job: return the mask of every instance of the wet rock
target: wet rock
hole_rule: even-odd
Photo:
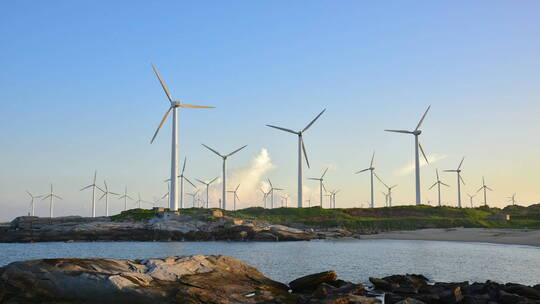
[[[528,303],[528,302],[527,298],[521,296],[516,294],[506,292],[502,289],[499,294],[499,303],[504,304],[524,304]]]
[[[369,281],[373,284],[376,289],[378,289],[386,291],[391,291],[393,288],[391,283],[383,279],[373,277],[369,277]]]
[[[349,298],[349,304],[378,304],[383,303],[379,299],[371,297],[359,296],[355,295],[351,295]]]
[[[398,302],[395,303],[397,304],[426,304],[425,302],[412,298],[407,298]]]
[[[301,291],[310,290],[314,290],[319,284],[326,283],[336,280],[337,276],[336,271],[326,271],[324,272],[318,273],[305,276],[294,280],[289,283],[289,285],[294,292]]]
[[[332,289],[335,289],[335,287],[325,283],[321,283],[323,284],[318,285],[316,289],[313,293],[313,296],[321,299],[327,297],[329,293]]]
[[[540,290],[535,289],[535,288],[519,284],[509,283],[504,286],[504,291],[526,297],[531,299],[540,300]]]

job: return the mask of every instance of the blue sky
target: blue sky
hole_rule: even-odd
[[[305,136],[312,168],[304,170],[306,176],[316,176],[329,165],[327,185],[341,189],[337,206],[357,206],[368,201],[368,176],[351,173],[368,165],[371,152],[376,149],[376,171],[390,184],[399,184],[393,198],[398,205],[414,201],[413,176],[399,171],[413,161],[413,139],[409,136],[382,132],[385,128],[413,129],[428,104],[433,107],[425,122],[422,141],[427,153],[441,160],[422,168],[423,198],[434,201],[437,193],[426,190],[433,182],[435,168],[448,169],[456,166],[463,154],[468,156],[464,164],[465,192],[473,193],[480,186],[482,174],[496,191],[490,194],[491,203],[502,206],[513,192],[525,205],[539,201],[540,166],[538,137],[540,58],[540,22],[537,15],[540,5],[537,1],[440,1],[399,1],[372,3],[357,1],[283,1],[181,2],[177,1],[53,2],[18,1],[0,3],[0,65],[0,139],[3,144],[0,160],[0,205],[8,211],[0,214],[0,221],[28,212],[28,202],[24,189],[43,194],[51,181],[63,199],[55,214],[90,214],[89,194],[77,191],[89,182],[95,168],[117,192],[127,185],[133,194],[140,192],[147,200],[167,190],[162,181],[169,173],[170,123],[151,146],[149,141],[168,103],[149,65],[156,64],[175,98],[189,103],[215,105],[216,109],[181,112],[181,156],[189,156],[188,176],[206,179],[219,175],[220,161],[199,144],[205,143],[225,152],[248,143],[248,148],[232,158],[229,167],[239,183],[257,166],[254,160],[264,147],[268,152],[267,163],[255,178],[269,177],[296,197],[296,138],[264,126],[269,123],[299,130],[325,107],[327,111]],[[453,186],[442,195],[446,203],[455,204],[455,176],[443,174],[445,181]],[[245,205],[255,205],[255,189],[240,189],[239,194]],[[306,180],[307,192],[316,197],[316,185]],[[46,215],[47,204],[41,201],[37,213]]]

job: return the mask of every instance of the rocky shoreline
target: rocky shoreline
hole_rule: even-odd
[[[220,241],[302,241],[327,238],[352,236],[352,232],[342,229],[333,229],[317,230],[306,228],[295,228],[287,226],[267,223],[260,221],[241,220],[228,217],[208,218],[203,218],[187,215],[175,215],[161,218],[157,217],[147,221],[113,221],[108,217],[89,218],[74,216],[51,218],[43,218],[27,216],[17,218],[7,225],[0,226],[0,242],[6,243],[21,242],[60,242],[83,241]]]
[[[66,303],[187,303],[191,304],[206,303],[267,303],[330,304],[353,303],[427,304],[478,303],[526,304],[540,303],[540,285],[530,286],[509,283],[503,284],[489,281],[482,283],[459,282],[455,283],[431,282],[421,274],[394,275],[383,278],[370,278],[370,283],[365,284],[349,282],[339,279],[333,270],[304,276],[286,284],[272,280],[253,267],[236,259],[220,255],[196,255],[136,260],[125,260],[90,258],[73,259],[69,258],[45,259],[16,262],[0,268],[0,303]]]

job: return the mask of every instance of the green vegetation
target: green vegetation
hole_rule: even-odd
[[[303,208],[278,208],[274,209],[250,208],[234,211],[226,211],[225,214],[232,217],[267,221],[272,223],[287,224],[297,223],[316,228],[335,227],[340,227],[352,229],[375,230],[397,230],[429,228],[474,227],[497,228],[525,228],[540,229],[540,208],[526,207],[505,209],[482,207],[473,209],[469,208],[435,207],[424,205],[420,206],[400,206],[385,208],[363,209],[359,208],[337,209],[323,209],[319,207]],[[488,219],[491,215],[511,214],[511,221]]]

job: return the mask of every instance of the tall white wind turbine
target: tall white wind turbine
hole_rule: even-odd
[[[370,163],[370,167],[359,171],[355,172],[355,174],[358,174],[369,170],[370,172],[371,199],[371,208],[374,208],[375,203],[374,198],[374,185],[373,180],[374,172],[375,168],[373,166],[374,162],[374,158],[375,152],[373,152],[372,158]]]
[[[201,183],[205,185],[206,187],[206,208],[209,208],[209,189],[210,185],[218,179],[218,177],[215,177],[215,178],[208,182],[205,182],[201,180],[197,179],[196,180]]]
[[[108,186],[105,180],[104,182],[104,184],[105,190],[101,192],[103,192],[103,195],[98,199],[100,200],[104,198],[105,198],[106,212],[106,216],[109,216],[109,208],[108,199],[109,195],[114,195],[119,196],[120,194],[113,192],[109,191]]]
[[[236,211],[236,204],[237,198],[239,201],[239,198],[237,194],[237,192],[239,188],[240,184],[238,184],[236,188],[234,189],[236,190],[228,191],[229,193],[233,193],[233,210]]]
[[[89,188],[92,188],[92,217],[95,217],[96,215],[96,194],[95,192],[96,188],[103,192],[105,191],[96,185],[97,171],[96,169],[94,176],[93,181],[93,183],[87,186],[82,188],[80,191],[82,191]]]
[[[323,185],[324,177],[328,170],[328,168],[327,167],[323,173],[320,178],[308,178],[311,180],[315,180],[319,181],[320,187],[320,206],[322,209],[323,205]]]
[[[178,185],[177,181],[178,171],[178,154],[179,150],[178,131],[178,108],[197,108],[201,109],[214,108],[213,106],[206,106],[185,104],[180,101],[174,101],[170,92],[160,75],[156,67],[152,63],[152,67],[171,105],[163,117],[151,140],[152,143],[171,112],[172,110],[172,120],[173,118],[172,127],[171,162],[171,172],[170,176],[171,182],[171,188],[169,198],[169,208],[172,212],[178,210]]]
[[[466,184],[461,176],[461,171],[462,173],[461,167],[465,158],[466,157],[463,157],[457,169],[455,170],[445,170],[445,172],[453,172],[457,173],[457,191],[458,207],[461,208],[462,208],[461,199],[461,184],[462,182],[464,186]]]
[[[44,195],[42,199],[43,200],[47,199],[48,197],[50,200],[50,218],[54,217],[53,216],[54,200],[54,198],[56,198],[61,200],[63,199],[59,196],[55,194],[54,194],[53,190],[53,186],[51,183],[50,188],[50,192],[48,195]]]
[[[274,187],[272,183],[268,177],[267,179],[270,186],[270,188],[269,192],[271,195],[271,204],[270,208],[274,209],[274,191],[280,191],[285,189],[279,188]]]
[[[438,205],[440,208],[441,204],[441,185],[443,185],[447,187],[451,187],[449,185],[441,181],[439,176],[438,169],[436,169],[436,174],[437,180],[429,189],[430,191],[433,187],[437,186],[438,192]]]
[[[414,135],[415,139],[415,177],[416,183],[415,181],[416,195],[416,205],[421,205],[421,196],[420,173],[420,164],[419,149],[427,163],[429,163],[418,137],[422,132],[420,129],[427,114],[431,106],[428,107],[415,129],[414,131],[400,130],[386,130],[384,131],[391,132],[410,134]]]
[[[302,209],[303,201],[303,171],[302,154],[304,155],[308,168],[310,167],[305,146],[303,139],[303,135],[325,111],[325,109],[317,115],[303,130],[297,131],[272,125],[266,125],[269,127],[273,128],[294,134],[298,135],[298,193],[297,197],[298,201],[297,207]]]
[[[487,191],[485,190],[493,191],[490,187],[485,184],[485,179],[486,178],[482,177],[482,186],[478,189],[476,193],[481,192],[479,191],[483,190],[484,204],[486,207],[487,205]]]
[[[126,185],[124,195],[121,196],[117,199],[123,199],[124,201],[124,211],[128,210],[127,209],[127,200],[130,199],[128,200],[133,200],[133,198],[128,195],[127,192],[127,187]]]
[[[227,158],[238,152],[248,146],[246,145],[245,145],[239,148],[228,154],[224,155],[221,154],[215,150],[204,144],[201,144],[205,147],[217,155],[221,157],[223,161],[222,164],[222,206],[219,206],[225,211],[227,206],[226,201],[226,171],[226,162]]]
[[[30,202],[31,208],[31,216],[35,216],[35,202],[34,204],[35,199],[40,198],[44,195],[33,196],[35,195],[31,194],[27,189],[26,192],[30,197],[31,199],[31,204]]]

